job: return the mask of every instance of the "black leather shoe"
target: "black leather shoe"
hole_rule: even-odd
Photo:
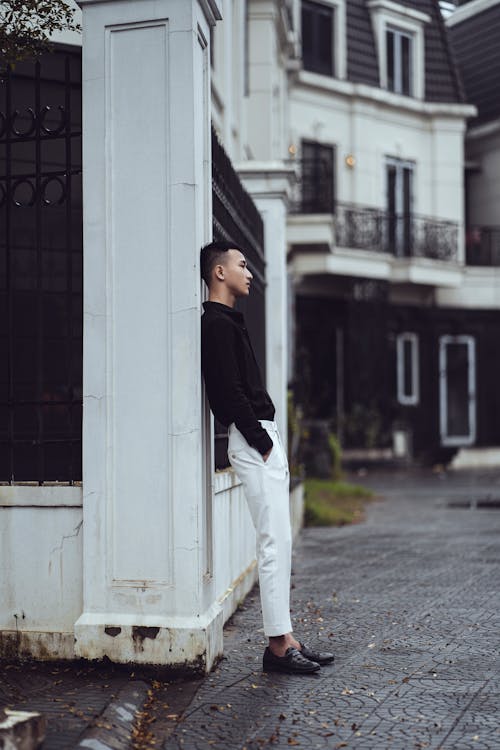
[[[267,646],[263,658],[263,670],[269,672],[282,672],[296,674],[310,674],[316,672],[320,669],[320,665],[314,661],[309,659],[302,655],[300,651],[290,646],[283,657],[276,656]]]
[[[314,663],[321,665],[331,664],[334,660],[334,654],[327,652],[322,652],[314,650],[309,648],[303,643],[299,641],[301,648],[300,652],[305,658],[310,660]]]

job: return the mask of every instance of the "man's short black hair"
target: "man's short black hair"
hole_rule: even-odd
[[[225,253],[232,248],[244,253],[241,247],[234,243],[222,241],[214,241],[201,248],[200,255],[200,266],[201,276],[209,287],[213,268],[219,263],[223,262]]]

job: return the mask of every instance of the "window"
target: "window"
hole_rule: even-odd
[[[413,95],[413,39],[411,34],[395,29],[387,29],[386,34],[386,44],[387,88],[391,91],[409,96]]]
[[[331,76],[335,75],[333,42],[334,36],[334,26],[335,20],[333,7],[308,0],[302,0],[302,46],[303,66],[305,70]]]
[[[378,52],[380,83],[381,87],[391,92],[423,99],[425,95],[425,27],[433,21],[429,14],[416,9],[408,3],[401,4],[394,0],[366,0],[369,9]]]
[[[301,209],[302,213],[332,213],[334,209],[334,174],[335,150],[333,146],[325,145],[315,142],[303,140],[301,147]]]
[[[419,401],[419,359],[418,336],[414,333],[403,333],[398,335],[397,340],[397,396],[399,404],[408,405],[416,405]]]
[[[412,213],[413,191],[413,177],[414,165],[410,162],[392,158],[387,160],[386,167],[387,191],[387,218],[386,229],[387,251],[398,257],[409,257],[412,253]]]

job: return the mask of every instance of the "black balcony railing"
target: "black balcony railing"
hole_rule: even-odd
[[[333,180],[327,167],[316,161],[313,165],[301,165],[302,178],[299,187],[300,193],[292,203],[291,213],[300,214],[329,214],[333,216],[335,229],[335,246],[378,252],[388,253],[400,258],[420,257],[448,261],[456,261],[458,256],[458,224],[451,221],[440,220],[415,214],[393,214],[380,209],[353,204],[335,202],[332,193]],[[500,234],[497,229],[497,257]]]
[[[403,258],[412,257],[428,258],[449,261],[457,261],[458,239],[458,223],[436,219],[413,214],[393,214],[374,208],[364,207],[352,204],[337,204],[335,211],[335,246],[387,253]]]
[[[467,265],[476,266],[500,266],[500,227],[472,227],[466,231],[466,261]]]

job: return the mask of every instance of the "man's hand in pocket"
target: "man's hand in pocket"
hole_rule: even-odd
[[[272,447],[264,454],[262,454],[263,460],[266,462],[270,455],[273,449]]]

